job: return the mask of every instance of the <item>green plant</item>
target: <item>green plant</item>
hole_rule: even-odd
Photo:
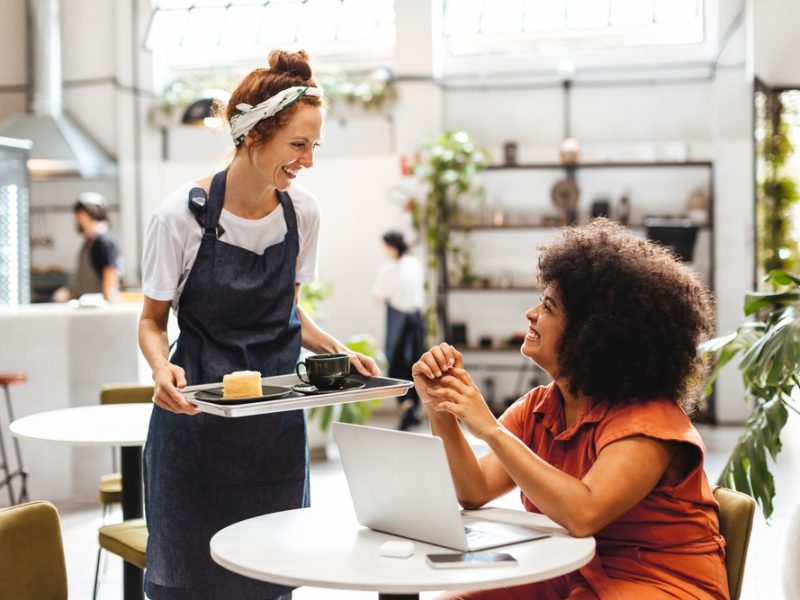
[[[745,322],[733,332],[702,344],[701,351],[715,358],[715,364],[707,383],[706,394],[722,368],[736,356],[741,355],[738,365],[745,388],[745,399],[754,403],[742,433],[718,480],[719,484],[748,494],[758,501],[766,518],[770,517],[776,490],[767,455],[775,462],[782,447],[780,435],[791,411],[798,413],[797,395],[800,390],[800,276],[787,274],[781,271],[771,271],[764,280],[774,285],[778,291],[747,293],[744,304]]]
[[[757,262],[762,273],[768,273],[774,270],[789,271],[798,266],[798,246],[793,234],[793,208],[800,196],[795,181],[785,175],[785,163],[795,150],[788,135],[797,110],[792,107],[790,92],[763,91],[757,97],[756,107],[760,124],[756,131],[762,142],[757,147],[758,158],[757,162],[758,196],[756,207],[757,229],[758,233]]]
[[[396,88],[390,72],[383,68],[362,76],[356,77],[340,71],[322,72],[316,75],[317,82],[324,89],[332,110],[341,99],[349,105],[357,105],[367,109],[378,108],[388,101],[396,98]],[[168,122],[172,114],[176,109],[184,107],[201,98],[208,97],[209,91],[232,90],[243,73],[205,73],[184,75],[170,82],[159,95],[156,103],[151,109],[150,115],[151,121],[157,124]]]
[[[337,406],[341,407],[338,420],[345,423],[362,424],[367,421],[376,407],[380,406],[382,400],[377,399],[334,405],[313,407],[309,411],[309,420],[318,420],[320,430],[326,432],[329,428],[337,411]],[[351,336],[344,342],[346,347],[351,350],[372,358],[384,369],[386,364],[386,358],[380,350],[374,338],[368,335]]]
[[[325,90],[326,97],[330,100],[331,108],[335,110],[336,105],[340,99],[349,105],[358,105],[366,109],[380,108],[385,103],[396,98],[396,89],[390,72],[385,69],[378,69],[366,75],[356,79],[349,75],[340,71],[322,73],[317,78],[321,87]]]
[[[455,276],[461,284],[468,285],[475,281],[476,277],[472,269],[469,251],[452,238],[450,228],[451,223],[466,223],[474,212],[479,200],[484,197],[484,188],[476,183],[476,174],[485,167],[488,160],[487,152],[477,146],[468,133],[464,131],[448,130],[422,148],[413,171],[426,188],[424,203],[412,205],[412,222],[426,245],[429,269],[437,271],[436,285],[429,288],[436,297],[435,306],[440,328],[444,328],[447,322],[446,303],[441,294],[448,282],[448,259],[453,261]]]
[[[333,285],[329,282],[313,282],[311,283],[305,283],[301,285],[298,302],[300,307],[309,315],[313,317],[316,313],[320,303],[329,297],[333,291]]]

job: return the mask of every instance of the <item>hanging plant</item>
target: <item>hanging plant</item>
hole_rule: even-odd
[[[319,72],[315,77],[324,91],[332,110],[341,100],[349,105],[360,106],[366,109],[377,109],[396,97],[396,90],[391,72],[385,69],[378,69],[362,77],[355,78],[343,72]],[[179,77],[168,84],[157,99],[157,103],[151,108],[151,121],[157,125],[168,125],[176,109],[183,108],[195,101],[208,96],[207,91],[232,90],[241,76],[233,73],[218,74],[191,74]]]
[[[450,130],[445,132],[423,147],[417,156],[414,172],[425,188],[425,199],[423,203],[415,203],[412,208],[412,221],[420,237],[426,245],[429,269],[435,273],[436,286],[428,286],[434,295],[439,328],[446,333],[447,319],[446,299],[442,295],[448,284],[448,258],[452,261],[455,276],[462,285],[470,285],[476,278],[472,267],[468,248],[459,244],[451,235],[450,224],[468,222],[466,216],[474,213],[486,190],[476,182],[476,174],[485,168],[488,161],[488,152],[477,146],[467,132]]]
[[[342,72],[329,72],[321,74],[317,77],[320,85],[325,91],[325,95],[329,100],[331,109],[334,110],[341,99],[348,105],[359,106],[366,109],[377,109],[381,107],[387,102],[396,98],[396,90],[391,72],[386,69],[378,69],[363,77],[356,79]]]
[[[757,96],[757,109],[762,125],[757,131],[757,135],[762,139],[757,164],[759,197],[756,204],[756,213],[758,233],[757,263],[761,273],[768,273],[774,270],[792,271],[798,268],[798,244],[793,235],[793,208],[800,196],[795,182],[783,172],[788,157],[792,155],[794,148],[789,138],[790,122],[797,114],[787,105],[789,94],[766,91]]]

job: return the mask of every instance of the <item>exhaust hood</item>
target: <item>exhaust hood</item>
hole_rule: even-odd
[[[105,152],[63,112],[63,86],[61,64],[61,46],[59,0],[28,0],[28,63],[29,79],[27,105],[27,112],[13,115],[0,125],[0,136],[32,140],[33,145],[27,165],[33,179],[44,179],[60,176],[79,176],[89,179],[102,179],[115,177],[117,167]]]

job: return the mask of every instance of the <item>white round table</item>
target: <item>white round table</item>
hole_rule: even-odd
[[[562,534],[555,534],[549,538],[506,546],[499,549],[517,558],[517,566],[446,569],[432,569],[425,561],[425,554],[454,551],[416,541],[414,556],[404,559],[379,556],[379,548],[382,543],[396,537],[359,526],[350,510],[338,508],[313,507],[269,514],[236,523],[220,531],[210,540],[211,557],[220,565],[236,573],[260,580],[293,586],[305,585],[325,588],[376,591],[380,598],[404,597],[417,598],[420,591],[484,589],[528,583],[548,579],[574,571],[590,561],[595,554],[594,538],[575,538]]]
[[[141,449],[146,439],[152,407],[152,403],[133,403],[84,406],[43,412],[16,419],[10,425],[10,430],[15,437],[80,446],[119,446],[121,455],[122,493],[122,510],[124,520],[143,517],[142,468],[142,456]],[[142,571],[133,565],[124,562],[124,600],[143,599]]]

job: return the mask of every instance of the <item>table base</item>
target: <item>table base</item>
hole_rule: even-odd
[[[378,598],[381,600],[419,600],[419,594],[399,594],[379,593]]]

